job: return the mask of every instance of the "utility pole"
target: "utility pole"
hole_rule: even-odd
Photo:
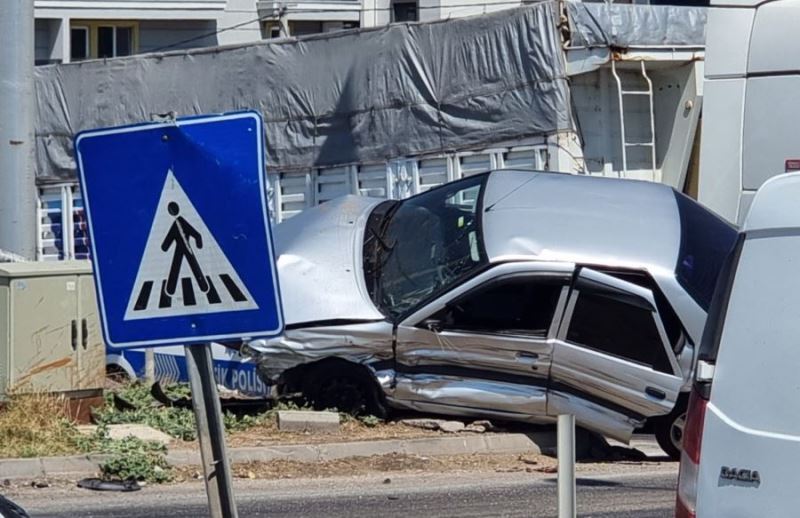
[[[34,58],[34,0],[1,0],[0,5],[0,250],[29,259],[35,259],[36,249],[36,198],[34,168],[34,84],[33,76]]]

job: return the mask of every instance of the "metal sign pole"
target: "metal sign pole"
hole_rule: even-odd
[[[233,494],[231,470],[226,451],[223,418],[215,379],[213,373],[211,344],[185,346],[186,360],[192,395],[192,401],[196,419],[210,513],[211,518],[237,518],[238,514]]]
[[[557,423],[557,449],[558,471],[558,518],[576,518],[576,487],[575,464],[575,415],[559,415]]]

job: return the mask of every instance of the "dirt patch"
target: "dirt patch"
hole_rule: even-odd
[[[310,433],[285,432],[278,430],[276,421],[273,417],[246,430],[228,433],[227,438],[227,447],[246,447],[269,446],[284,444],[316,444],[336,442],[363,441],[433,437],[447,435],[442,432],[422,429],[394,422],[380,423],[373,426],[368,426],[355,419],[347,419],[341,423],[339,433]],[[191,447],[194,443],[179,442],[173,445],[179,447]]]
[[[504,455],[482,454],[431,456],[424,456],[401,454],[389,454],[369,457],[356,457],[320,462],[307,463],[287,460],[278,460],[267,462],[256,462],[236,463],[233,467],[233,474],[235,478],[261,479],[318,478],[404,472],[446,473],[461,472],[528,472],[553,473],[557,462],[552,458],[536,455]],[[184,467],[176,469],[176,482],[200,478],[201,473],[198,467]]]

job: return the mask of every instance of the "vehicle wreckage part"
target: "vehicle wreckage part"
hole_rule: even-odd
[[[241,397],[220,397],[220,403],[223,411],[231,412],[238,415],[243,414],[253,414],[261,412],[270,408],[272,404],[270,400],[262,398]],[[192,408],[192,399],[188,397],[176,398],[170,397],[164,390],[159,382],[154,382],[150,391],[154,399],[165,406],[190,409]],[[119,398],[115,394],[114,398],[115,404]]]
[[[98,478],[87,478],[78,481],[77,486],[81,488],[100,491],[107,491],[128,492],[139,491],[141,487],[136,480],[105,480]]]
[[[388,417],[388,411],[382,396],[382,392],[375,382],[372,375],[365,367],[340,360],[332,359],[313,364],[303,369],[296,375],[302,375],[302,391],[307,400],[318,410],[335,409],[355,416],[364,415],[373,415],[382,419]]]

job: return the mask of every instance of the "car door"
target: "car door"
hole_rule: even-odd
[[[394,398],[420,410],[448,413],[477,413],[507,416],[513,418],[536,416],[546,417],[547,386],[553,343],[566,304],[573,265],[527,265],[503,265],[480,276],[408,318],[398,326],[396,340],[396,384]]]
[[[548,411],[551,415],[574,414],[580,425],[626,441],[632,432],[645,418],[670,413],[676,402],[684,379],[659,315],[654,296],[651,290],[584,267],[579,270],[570,293],[566,311],[554,343]]]

